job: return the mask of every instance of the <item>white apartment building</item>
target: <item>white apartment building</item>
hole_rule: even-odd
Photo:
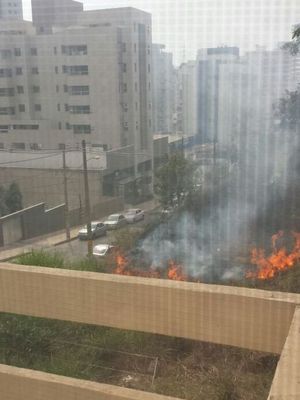
[[[110,149],[133,145],[136,152],[145,152],[148,156],[152,154],[152,105],[151,14],[132,8],[102,10],[80,12],[74,25],[53,27],[51,32],[36,33],[33,23],[22,21],[1,24],[0,39],[0,147],[7,149],[51,149],[80,147],[81,142],[84,138],[89,146]]]
[[[23,13],[22,0],[0,0],[0,23],[2,23],[2,20],[7,20],[7,19],[11,20],[15,19],[16,20],[22,20],[23,18]]]
[[[173,65],[173,54],[165,51],[165,46],[160,44],[153,44],[152,49],[152,74],[153,88],[152,92],[153,96],[153,131],[156,133],[170,133],[174,131],[174,126],[173,122],[174,118],[175,96],[175,69]]]

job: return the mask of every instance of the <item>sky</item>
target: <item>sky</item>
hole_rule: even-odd
[[[135,7],[151,13],[153,26],[153,42],[165,44],[167,50],[174,54],[174,60],[176,64],[195,58],[199,48],[212,47],[226,45],[240,47],[242,53],[254,49],[256,45],[265,46],[272,49],[280,42],[288,41],[291,37],[292,26],[300,22],[300,0],[81,0],[86,10],[117,7]],[[23,0],[24,14],[25,19],[31,20],[30,0]]]

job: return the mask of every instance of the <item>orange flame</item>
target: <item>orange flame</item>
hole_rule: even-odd
[[[180,265],[176,264],[173,260],[169,260],[168,273],[167,275],[169,280],[186,281],[187,279],[187,278],[183,272],[183,267]]]
[[[284,231],[279,231],[278,233],[272,236],[272,243],[273,251],[271,255],[265,257],[265,251],[262,249],[258,249],[254,248],[251,253],[251,263],[257,266],[257,271],[250,271],[246,273],[246,278],[254,278],[262,280],[271,279],[280,271],[284,271],[293,267],[300,259],[300,233],[292,232],[291,235],[294,240],[294,245],[290,253],[288,253],[287,248],[279,245],[279,240],[284,237]]]
[[[112,273],[121,275],[130,276],[135,276],[153,278],[161,278],[161,273],[156,269],[150,269],[146,271],[140,269],[136,269],[129,267],[129,260],[122,254],[118,253],[115,260],[116,264],[116,267]],[[188,280],[186,275],[183,272],[183,266],[176,264],[174,260],[169,260],[167,274],[167,278],[171,280],[184,281]]]

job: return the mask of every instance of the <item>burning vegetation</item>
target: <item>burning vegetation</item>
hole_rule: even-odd
[[[125,256],[120,253],[118,253],[116,257],[116,262],[117,266],[113,272],[115,274],[129,276],[135,276],[153,278],[166,278],[171,280],[182,281],[186,281],[190,280],[184,273],[183,265],[178,264],[173,260],[169,260],[166,271],[156,268],[150,268],[147,270],[138,269],[130,266],[130,262]]]
[[[246,278],[253,279],[265,280],[274,278],[279,272],[287,270],[294,267],[300,260],[300,233],[294,232],[287,234],[282,230],[273,235],[271,240],[272,244],[271,248],[272,250],[271,254],[267,256],[264,249],[260,248],[254,248],[251,253],[251,263],[257,267],[255,271],[248,271],[246,274]]]

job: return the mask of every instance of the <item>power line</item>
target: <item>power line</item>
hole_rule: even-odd
[[[41,157],[34,158],[28,159],[19,160],[11,161],[4,162],[0,163],[0,165],[14,164],[19,163],[30,161],[41,160],[39,159],[44,159],[56,156],[62,154],[60,153],[56,153],[54,154],[53,154]]]

